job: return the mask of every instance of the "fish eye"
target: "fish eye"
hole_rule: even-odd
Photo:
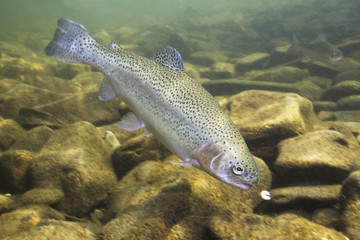
[[[241,164],[238,162],[236,163],[232,166],[232,170],[235,175],[243,175],[246,171],[245,172],[245,167]]]

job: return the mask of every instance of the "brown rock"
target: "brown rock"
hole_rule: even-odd
[[[328,100],[337,101],[342,98],[352,95],[359,95],[360,93],[360,81],[352,81],[348,80],[350,81],[344,81],[337,84],[333,86],[325,91],[321,98],[323,100]]]
[[[329,228],[338,229],[340,228],[341,221],[341,217],[339,212],[338,209],[332,208],[322,208],[314,211],[313,215],[311,220],[316,223],[324,226]]]
[[[112,155],[112,162],[113,166],[118,178],[120,179],[124,176],[131,170],[139,164],[146,161],[162,161],[172,153],[156,140],[153,136],[147,137],[141,135],[131,139],[127,141],[120,147],[115,150]]]
[[[321,205],[324,206],[336,203],[336,202],[340,196],[341,185],[339,184],[337,185],[299,186],[295,186],[280,188],[275,188],[270,191],[271,197],[271,204],[278,205],[285,205],[293,207],[291,208],[313,209]]]
[[[16,193],[25,191],[28,187],[28,179],[27,172],[30,164],[34,157],[33,153],[25,150],[15,150],[11,151],[7,151],[0,155],[0,176],[1,188],[6,190],[7,192]]]
[[[359,222],[360,214],[360,171],[356,171],[351,173],[344,183],[341,193],[342,193],[342,197],[340,202],[341,212],[342,215],[344,232],[352,239],[360,239],[360,231],[359,233],[360,225],[360,220]]]
[[[269,59],[269,54],[267,53],[258,52],[247,56],[243,58],[237,60],[235,65],[235,69],[238,74],[242,74],[247,71],[254,69],[260,69],[265,62]]]
[[[277,82],[286,83],[293,83],[301,80],[309,76],[309,73],[305,70],[300,69],[295,67],[283,66],[279,67],[277,67],[272,69],[266,70],[252,71],[247,73],[245,77],[248,79],[254,80],[265,81]]]
[[[285,214],[279,215],[273,218],[266,216],[243,214],[239,216],[234,214],[231,218],[223,219],[218,216],[212,217],[210,224],[210,232],[208,235],[212,236],[216,239],[227,239],[231,240],[246,239],[252,240],[261,239],[267,240],[268,239],[292,240],[313,239],[349,240],[346,236],[339,232],[314,223],[304,218],[291,214]]]
[[[37,205],[39,206],[31,206],[24,208],[16,210],[0,215],[0,231],[2,237],[8,237],[16,235],[24,231],[27,231],[36,228],[37,225],[41,225],[42,220],[43,221],[51,218],[56,219],[63,220],[66,218],[62,214],[55,210],[45,206]],[[18,238],[10,238],[13,239],[20,239]]]
[[[262,190],[269,187],[271,179],[269,170],[261,160],[257,159],[262,175],[262,181],[259,186],[254,186],[248,192],[233,187],[215,179],[208,174],[193,167],[182,167],[170,164],[148,161],[137,166],[119,182],[116,190],[112,195],[105,216],[105,220],[111,220],[104,226],[104,239],[149,239],[153,238],[160,239],[202,239],[205,235],[204,231],[207,227],[212,216],[218,216],[239,215],[245,213],[251,213],[253,208],[262,201],[259,195]],[[173,154],[167,161],[177,161]]]
[[[321,131],[312,132],[296,137],[284,140],[278,144],[279,154],[274,164],[274,169],[276,173],[276,183],[282,185],[287,185],[297,183],[313,183],[317,184],[320,182],[326,184],[332,184],[341,183],[350,172],[357,158],[356,154],[356,150],[360,145],[346,138],[346,136],[338,132],[329,130],[319,130]]]
[[[68,214],[78,216],[83,216],[92,210],[93,207],[106,199],[108,194],[113,188],[117,180],[112,168],[110,160],[111,148],[104,142],[102,133],[101,135],[94,126],[87,122],[78,122],[67,126],[55,132],[49,139],[40,151],[36,155],[30,166],[29,173],[31,180],[31,186],[34,188],[49,188],[62,189],[66,197],[58,204],[57,208],[62,211]]]
[[[0,121],[0,150],[6,150],[8,149],[19,140],[19,138],[25,134],[25,131],[18,123],[11,119],[3,119],[1,120]]]
[[[338,110],[356,110],[360,111],[360,94],[358,95],[354,95],[342,98],[338,101]],[[359,120],[360,122],[360,119]]]
[[[231,97],[229,106],[231,118],[249,144],[254,146],[271,147],[266,151],[258,150],[253,154],[264,157],[264,155],[258,155],[270,151],[273,155],[275,150],[274,145],[281,140],[311,131],[313,127],[313,114],[312,105],[310,101],[295,94],[253,90],[250,90]]]

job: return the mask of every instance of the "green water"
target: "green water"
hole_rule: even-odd
[[[257,0],[244,0],[240,1],[232,0],[221,1],[210,0],[196,1],[186,0],[176,1],[154,0],[148,1],[112,0],[106,1],[92,0],[88,1],[82,0],[47,1],[43,0],[0,0],[0,39],[7,40],[11,39],[21,41],[15,34],[21,32],[29,32],[41,38],[51,39],[57,20],[61,17],[69,18],[84,25],[93,33],[100,30],[105,30],[109,35],[109,39],[123,41],[121,44],[131,44],[134,39],[128,38],[124,39],[112,33],[122,27],[129,27],[138,32],[138,36],[149,42],[158,41],[168,44],[173,43],[168,39],[171,33],[180,33],[183,37],[196,36],[207,40],[209,46],[202,46],[200,50],[228,46],[231,51],[236,50],[240,52],[253,52],[257,50],[271,50],[276,45],[275,40],[291,41],[293,33],[297,33],[306,38],[311,39],[320,31],[325,31],[330,41],[335,42],[359,32],[359,1],[327,1],[313,0],[291,1],[279,0],[275,1]],[[198,49],[187,50],[193,52]]]

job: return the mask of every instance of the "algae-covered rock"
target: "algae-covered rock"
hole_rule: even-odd
[[[213,217],[210,223],[210,235],[215,237],[215,239],[231,239],[229,240],[246,239],[252,240],[259,239],[269,239],[291,240],[314,239],[318,239],[349,240],[346,236],[339,232],[325,227],[293,214],[285,213],[286,214],[281,214],[272,218],[267,216],[244,214],[240,216],[231,216],[230,218],[224,219],[217,216]]]
[[[38,204],[51,205],[59,203],[64,197],[64,193],[61,189],[49,188],[50,189],[44,188],[34,188],[30,190],[21,195],[20,202],[21,200],[21,204],[25,205]]]
[[[79,121],[87,121],[93,124],[101,124],[114,122],[120,119],[119,109],[125,112],[125,107],[122,107],[120,98],[116,98],[110,101],[103,102],[98,99],[98,93],[81,93],[77,94],[70,94],[58,101],[54,101],[44,104],[40,104],[34,107],[20,109],[19,114],[19,120],[23,126],[34,126],[45,125],[51,127],[58,127]]]
[[[5,189],[9,192],[14,193],[18,192],[22,192],[28,188],[28,180],[27,171],[32,160],[34,156],[33,153],[25,150],[13,150],[11,151],[6,151],[0,155],[0,185],[1,189]]]
[[[346,235],[353,239],[360,239],[360,231],[359,233],[360,225],[359,219],[360,217],[360,171],[353,171],[348,177],[345,181],[341,192],[342,196],[340,203],[341,212],[343,221],[343,228]]]
[[[213,178],[208,174],[193,167],[184,167],[165,163],[169,161],[177,161],[173,155],[163,163],[151,161],[143,162],[135,168],[120,181],[110,199],[108,207],[105,213],[105,220],[109,221],[104,228],[104,239],[164,239],[169,238],[174,239],[178,236],[188,239],[201,239],[204,235],[204,230],[209,227],[209,222],[212,216],[221,216],[225,218],[230,215],[238,216],[245,213],[252,213],[252,209],[261,202],[260,192],[269,187],[271,179],[270,173],[266,165],[261,160],[257,159],[262,178],[260,185],[252,187],[248,192],[238,189]]]
[[[43,146],[47,141],[53,133],[54,131],[48,127],[44,126],[40,126],[31,129],[25,132],[18,137],[17,138],[15,143],[11,145],[10,150],[25,150],[33,152],[38,152]]]
[[[360,81],[347,80],[339,83],[331,87],[324,92],[321,98],[323,100],[328,100],[337,101],[342,98],[352,95],[359,95],[360,93]]]
[[[249,90],[236,95],[232,96],[229,103],[230,115],[234,123],[239,129],[244,138],[252,144],[261,143],[262,147],[268,145],[273,149],[275,144],[281,140],[311,131],[313,128],[313,112],[312,105],[310,101],[296,94],[254,90]],[[266,153],[260,149],[254,155]]]
[[[225,79],[233,77],[235,74],[234,69],[234,65],[230,63],[222,62],[215,62],[215,63],[211,65],[210,70],[202,71],[200,72],[200,76],[201,78],[218,79]]]
[[[25,131],[18,123],[11,119],[0,119],[0,150],[6,150],[10,148],[13,144],[15,144],[18,139],[25,134]]]
[[[110,158],[111,148],[104,142],[102,133],[98,132],[94,126],[87,122],[77,122],[54,132],[40,151],[35,156],[30,166],[29,173],[31,180],[31,186],[34,188],[49,188],[62,189],[65,195],[64,199],[58,204],[58,209],[68,214],[78,216],[83,216],[90,212],[94,206],[107,198],[107,194],[112,190],[116,181],[116,177],[111,166]]]
[[[285,66],[280,66],[282,67],[277,67],[272,69],[266,70],[255,70],[247,73],[246,76],[247,79],[263,81],[279,82],[286,83],[293,83],[301,80],[304,78],[308,77],[309,75],[308,71],[300,69],[295,67]]]
[[[0,99],[1,97],[0,106],[0,115],[5,118],[10,118],[18,121],[20,116],[18,116],[20,108],[33,107],[39,105],[46,104],[50,102],[54,102],[60,100],[64,98],[64,95],[47,90],[22,83],[13,79],[2,79],[0,82]]]
[[[131,170],[139,164],[146,161],[162,161],[172,153],[160,143],[153,137],[145,137],[141,135],[130,139],[127,141],[120,147],[115,150],[112,155],[112,162],[113,166],[118,178],[120,179],[124,176]]]
[[[22,208],[0,215],[0,232],[2,238],[9,237],[8,239],[20,239],[18,238],[9,238],[15,236],[20,233],[26,231],[36,228],[36,226],[41,225],[42,221],[44,221],[48,219],[52,219],[65,220],[65,217],[59,212],[46,206],[40,205],[35,205]]]
[[[85,239],[92,240],[98,239],[97,235],[100,229],[92,223],[86,222],[65,221],[65,216],[58,211],[42,205],[32,205],[11,212],[2,214],[0,217],[0,230],[2,239],[13,240],[51,239],[60,240],[64,239],[81,240]]]
[[[341,183],[350,172],[357,158],[356,150],[359,146],[358,144],[349,139],[344,135],[336,131],[328,130],[321,130],[319,131],[311,132],[300,136],[284,140],[278,144],[279,154],[274,164],[278,184],[283,185],[287,185],[293,183],[315,183],[332,184]]]
[[[254,53],[245,57],[238,59],[235,64],[235,69],[238,74],[242,74],[247,71],[261,68],[262,64],[263,64],[268,60],[270,55],[268,53],[258,52],[259,53]]]
[[[270,192],[272,200],[270,204],[277,205],[285,205],[290,206],[293,208],[311,209],[315,208],[320,205],[325,206],[336,203],[336,202],[340,196],[341,184],[336,184],[334,185],[325,185],[303,186],[294,186],[279,188],[272,189]]]

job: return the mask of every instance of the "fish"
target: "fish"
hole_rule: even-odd
[[[177,50],[168,46],[156,53],[152,59],[146,58],[124,49],[118,43],[111,43],[107,48],[94,40],[84,26],[68,19],[60,18],[53,39],[45,48],[46,55],[68,63],[80,63],[87,64],[102,72],[106,76],[100,86],[99,99],[105,101],[118,97],[125,102],[131,111],[123,116],[119,124],[120,129],[133,130],[142,128],[145,136],[150,133],[173,153],[180,158],[182,162],[168,162],[182,166],[192,166],[202,170],[221,181],[238,188],[248,190],[254,185],[258,185],[260,181],[260,173],[257,165],[249,149],[239,131],[223,108],[219,104],[200,84],[188,76],[184,71],[184,66],[181,56]]]
[[[297,55],[304,59],[310,59],[310,61],[317,61],[315,60],[326,62],[335,62],[340,60],[344,57],[342,51],[337,48],[332,44],[328,42],[324,33],[320,33],[316,39],[310,43],[306,43],[299,41],[296,35],[293,36],[293,41],[292,45],[288,48],[288,53],[292,53]]]

